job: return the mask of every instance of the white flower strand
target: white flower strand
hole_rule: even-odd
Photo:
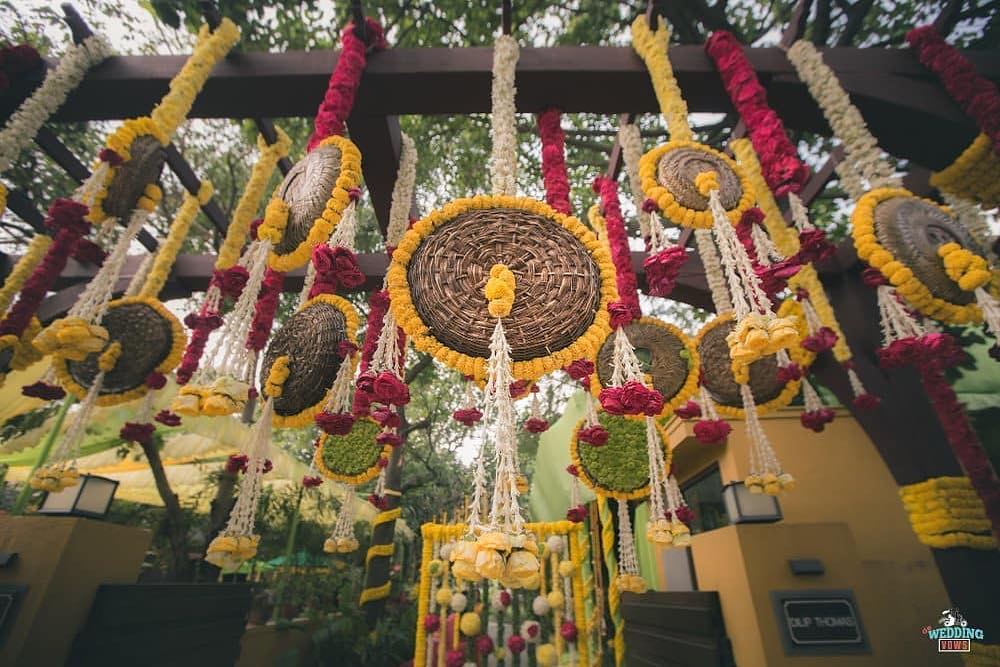
[[[649,477],[649,485],[650,489],[648,522],[652,523],[663,518],[665,511],[664,497],[662,485],[665,477],[662,461],[662,446],[654,418],[646,416],[646,425],[647,451]]]
[[[69,46],[55,68],[48,71],[43,82],[25,102],[11,115],[0,134],[0,173],[6,172],[20,153],[35,137],[42,126],[65,101],[71,91],[78,87],[89,69],[102,62],[114,53],[102,35],[92,35],[77,45]]]
[[[622,150],[623,160],[637,213],[640,230],[643,237],[652,237],[654,233],[662,233],[662,228],[656,229],[660,225],[652,226],[659,221],[642,209],[645,197],[642,190],[638,167],[638,163],[643,153],[643,149],[639,127],[633,123],[624,123],[619,126],[618,137]]]
[[[372,355],[369,368],[373,373],[388,371],[401,378],[400,358],[401,353],[395,316],[390,310],[385,315],[375,350]]]
[[[79,453],[80,445],[86,434],[86,427],[88,426],[102,386],[105,375],[104,371],[99,371],[74,416],[73,421],[67,429],[51,459],[58,462],[56,466],[62,469],[69,463],[69,468],[75,468]]]
[[[694,231],[694,235],[699,255],[705,270],[706,278],[717,314],[721,315],[732,311],[733,307],[726,286],[725,279],[723,275],[718,252],[712,237],[711,230],[698,228]]]
[[[343,498],[341,503],[341,507],[336,520],[331,537],[335,540],[350,538],[354,538],[354,521],[356,498],[354,488],[352,485],[342,484]]]
[[[800,302],[809,333],[811,335],[815,334],[823,325],[819,317],[817,312],[808,297]]]
[[[486,493],[485,453],[487,446],[487,438],[484,437],[481,441],[474,471],[472,497],[468,506],[467,519],[470,533],[475,533],[481,530],[483,526],[481,512]]]
[[[125,292],[125,296],[136,296],[142,288],[150,271],[156,257],[156,253],[150,252],[144,256],[131,279]]]
[[[704,385],[699,385],[700,399],[700,406],[702,410],[704,418],[715,421],[719,420],[719,416],[714,402]]]
[[[415,189],[416,169],[418,154],[413,139],[403,132],[401,138],[399,166],[392,194],[386,236],[387,245],[393,247],[397,246],[403,235],[408,229],[410,213]]]
[[[498,318],[490,343],[490,354],[487,365],[486,406],[487,422],[496,423],[493,443],[496,466],[496,475],[489,518],[490,527],[499,529],[509,533],[521,534],[524,522],[518,502],[517,477],[517,441],[513,401],[510,396],[509,386],[513,382],[512,365],[509,346],[501,320]]]
[[[815,389],[807,378],[803,377],[801,381],[804,403],[804,412],[814,412],[823,408],[824,404]]]
[[[853,368],[848,368],[847,372],[849,381],[854,397],[856,398],[867,393],[867,391],[856,372]]]
[[[227,376],[240,380],[249,380],[253,369],[255,357],[247,348],[245,344],[247,333],[251,327],[255,311],[257,298],[261,288],[267,266],[267,258],[271,248],[271,241],[259,240],[253,242],[245,253],[246,266],[249,276],[246,284],[231,312],[225,320],[223,330],[211,364],[206,364],[198,370],[198,379],[191,382],[200,383],[202,379],[217,376]]]
[[[352,407],[352,390],[354,382],[354,371],[353,354],[342,360],[323,408],[326,413],[333,414],[350,412]]]
[[[814,230],[815,226],[811,222],[809,218],[808,209],[795,192],[789,192],[787,196],[794,224],[799,233]]]
[[[619,525],[619,568],[621,572],[630,575],[639,576],[639,569],[635,548],[634,535],[629,515],[627,500],[621,499],[617,500]]]
[[[832,70],[826,65],[817,49],[808,40],[799,40],[788,49],[787,57],[796,69],[799,77],[806,85],[845,151],[845,157],[836,168],[843,189],[854,199],[860,198],[866,190],[884,187],[899,187],[901,182],[888,161],[883,159],[876,139],[868,129],[863,117],[853,104]]]
[[[777,249],[767,232],[759,225],[751,225],[751,237],[753,241],[758,263],[766,267],[772,266],[773,262],[785,259],[784,255]]]
[[[926,333],[924,327],[906,311],[900,303],[893,288],[887,285],[880,285],[877,290],[877,297],[880,316],[880,325],[882,330],[883,344],[887,345],[900,339],[911,337],[920,337]]]
[[[1000,305],[995,298],[982,287],[977,287],[974,292],[977,304],[981,309],[986,326],[995,338],[1000,337]]]
[[[753,268],[745,249],[739,241],[719,199],[718,190],[711,190],[709,197],[709,204],[713,214],[713,229],[728,283],[737,322],[754,313],[768,319],[773,318],[772,304],[760,284],[760,280]]]
[[[499,35],[494,45],[494,52],[492,78],[492,99],[491,132],[492,139],[491,172],[492,191],[494,195],[505,195],[512,196],[516,194],[517,154],[515,88],[515,73],[519,55],[519,48],[515,39],[509,35]]]
[[[613,352],[613,362],[611,386],[619,387],[630,381],[644,381],[641,365],[623,327],[618,327],[615,332]]]
[[[751,474],[761,475],[769,473],[780,475],[782,470],[769,440],[760,423],[752,392],[748,385],[741,384],[740,389],[745,415],[746,431],[751,443]]]
[[[249,537],[254,533],[255,519],[262,483],[263,466],[270,448],[271,422],[273,411],[273,403],[269,398],[264,404],[260,417],[251,431],[248,443],[244,451],[248,458],[245,471],[240,480],[237,500],[233,508],[227,525],[223,533],[228,536]]]

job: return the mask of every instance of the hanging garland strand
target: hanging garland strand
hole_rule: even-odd
[[[604,176],[594,179],[593,190],[600,196],[602,216],[604,220],[607,239],[616,271],[616,281],[618,292],[618,301],[608,305],[609,310],[612,314],[612,325],[617,328],[641,316],[636,276],[631,263],[631,253],[618,198],[617,182]]]
[[[560,124],[561,114],[558,109],[549,109],[538,115],[538,126],[542,147],[542,173],[547,203],[559,212],[567,215],[571,214],[571,206],[569,198],[570,189],[565,158],[565,136]]]

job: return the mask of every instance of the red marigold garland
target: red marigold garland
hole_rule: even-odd
[[[609,309],[612,313],[613,319],[620,321],[627,317],[626,323],[641,317],[636,277],[631,262],[631,253],[618,198],[617,182],[603,175],[594,179],[593,190],[600,195],[602,212],[605,222],[606,235],[616,272],[616,280],[619,297],[618,303],[624,308],[611,309],[616,304],[609,304]],[[619,326],[613,323],[613,328]]]
[[[938,76],[947,92],[961,107],[965,113],[975,120],[981,131],[989,137],[996,153],[1000,154],[1000,94],[996,85],[976,71],[972,63],[956,49],[947,43],[932,24],[911,30],[906,36],[906,40],[916,51],[919,61]]]
[[[761,85],[751,64],[744,54],[742,46],[734,35],[724,30],[714,32],[706,42],[705,49],[715,62],[727,92],[745,125],[752,144],[760,157],[763,175],[769,187],[778,196],[791,192],[799,192],[809,176],[809,168],[798,158],[796,149],[787,137],[782,121],[774,110],[769,107],[765,90]]]

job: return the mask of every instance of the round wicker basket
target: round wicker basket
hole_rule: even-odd
[[[707,211],[709,204],[708,198],[700,194],[694,180],[698,174],[712,170],[718,174],[720,187],[719,192],[720,202],[727,211],[739,205],[742,193],[739,176],[723,156],[712,151],[702,150],[682,146],[668,151],[661,157],[657,166],[658,182],[670,192],[681,206],[694,210]]]
[[[615,292],[608,253],[579,222],[530,199],[503,197],[485,197],[457,201],[414,226],[395,253],[389,276],[392,309],[403,330],[413,338],[414,345],[468,375],[484,378],[490,339],[497,320],[490,316],[483,290],[493,264],[506,264],[516,277],[515,300],[510,314],[503,321],[517,379],[533,379],[593,353],[609,331],[606,305]],[[416,246],[410,253],[405,246]]]
[[[304,304],[299,311],[292,315],[274,336],[265,354],[260,372],[260,384],[263,389],[272,366],[279,356],[288,356],[289,375],[282,386],[281,395],[273,399],[274,426],[293,426],[299,423],[285,423],[304,415],[309,419],[321,409],[343,361],[338,354],[338,344],[348,338],[347,319],[340,304],[323,299],[322,295]]]
[[[121,353],[113,369],[106,373],[97,400],[97,405],[110,406],[133,400],[147,392],[146,381],[151,372],[167,373],[179,363],[180,355],[186,342],[182,326],[175,316],[157,301],[136,297],[126,297],[110,303],[100,325],[108,331],[109,341],[121,343]],[[98,373],[98,352],[79,362],[56,357],[53,363],[65,389],[81,400],[85,397]]]
[[[134,209],[146,186],[157,181],[166,159],[165,151],[157,139],[148,135],[135,137],[129,148],[130,159],[122,164],[115,170],[114,175],[107,189],[107,193],[101,206],[108,216],[126,220]]]
[[[734,326],[732,315],[725,315],[714,319],[705,325],[699,335],[698,351],[702,366],[702,384],[708,391],[715,402],[721,406],[740,410],[741,416],[743,405],[739,388],[732,373],[729,347],[725,338],[732,330]],[[785,385],[779,382],[777,378],[778,363],[775,355],[770,355],[750,364],[749,385],[758,404],[771,402],[783,395]]]
[[[648,365],[644,370],[651,378],[653,387],[664,397],[664,409],[660,416],[666,416],[674,410],[671,404],[687,400],[696,389],[700,366],[696,349],[692,341],[677,327],[655,318],[644,317],[627,325],[625,331],[640,360],[648,359]],[[611,335],[603,344],[598,354],[595,368],[598,382],[591,384],[592,391],[599,394],[601,388],[610,386],[613,368],[614,335]]]
[[[281,240],[273,249],[276,255],[284,255],[295,251],[307,238],[315,220],[321,217],[333,191],[341,169],[341,151],[334,145],[319,146],[299,160],[287,174],[278,189],[277,196],[287,204],[289,211],[288,221]]]
[[[938,247],[946,243],[954,242],[984,257],[984,251],[966,229],[951,218],[944,209],[916,196],[896,196],[879,202],[874,209],[874,226],[877,239],[901,263],[912,270],[914,275],[929,289],[933,296],[955,304],[964,305],[974,301],[974,294],[963,290],[947,274],[937,253]]]

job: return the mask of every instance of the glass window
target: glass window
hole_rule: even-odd
[[[729,521],[722,494],[723,485],[718,465],[713,466],[689,480],[682,487],[682,491],[687,503],[694,512],[694,518],[690,526],[692,535],[729,525]]]

